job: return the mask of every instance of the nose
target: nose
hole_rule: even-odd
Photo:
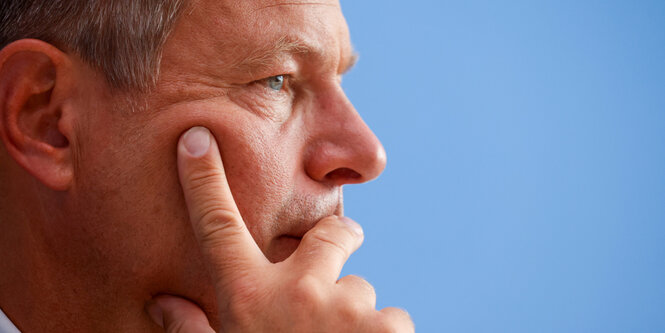
[[[311,128],[306,154],[305,168],[309,177],[317,181],[337,185],[342,185],[367,182],[379,176],[386,166],[386,152],[378,139],[365,123],[338,85],[330,94],[317,98],[315,111],[311,112],[313,124],[308,128]]]

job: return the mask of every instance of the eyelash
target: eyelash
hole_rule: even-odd
[[[258,85],[261,91],[261,93],[272,97],[273,99],[278,96],[283,96],[285,93],[290,94],[292,90],[292,79],[291,75],[287,74],[280,74],[268,77],[255,81],[250,84],[254,85]],[[283,76],[283,81],[281,89],[279,91],[272,89],[269,85],[269,80],[279,76]]]

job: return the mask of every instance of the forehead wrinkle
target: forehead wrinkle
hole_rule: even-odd
[[[278,3],[275,3],[262,6],[252,10],[252,13],[265,9],[270,8],[281,6],[292,6],[313,5],[318,5],[334,7],[338,7],[339,6],[335,3],[313,2],[282,2]]]
[[[265,46],[256,49],[250,52],[249,55],[245,55],[231,65],[235,69],[246,72],[251,74],[261,68],[268,67],[283,57],[290,55],[300,55],[309,53],[313,53],[312,47],[307,45],[302,41],[289,38],[287,36],[283,36],[276,41]]]
[[[322,49],[320,45],[309,44],[301,39],[287,36],[282,36],[276,41],[254,50],[231,64],[230,66],[236,70],[251,75],[273,65],[286,57],[308,56],[309,55],[322,58],[325,53]],[[351,49],[347,55],[343,55],[340,64],[340,73],[343,74],[349,71],[356,62],[358,57],[356,52]]]

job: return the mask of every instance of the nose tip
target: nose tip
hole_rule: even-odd
[[[375,179],[382,173],[385,168],[387,160],[385,149],[379,140],[371,133],[374,142],[368,148],[366,153],[361,158],[364,160],[359,164],[360,174],[359,182],[366,182]]]
[[[387,155],[385,150],[382,144],[379,141],[379,146],[376,152],[376,158],[377,162],[376,167],[373,171],[372,177],[370,180],[377,178],[385,169],[387,162]]]
[[[338,132],[332,139],[326,140],[317,146],[312,153],[307,166],[307,171],[311,178],[321,182],[326,182],[335,185],[355,184],[369,181],[378,177],[384,169],[386,164],[386,153],[381,143],[371,130],[360,120],[360,126],[342,133]]]
[[[344,163],[340,163],[340,165],[350,165],[347,167],[339,167],[329,172],[325,176],[326,179],[340,185],[348,184],[363,183],[375,179],[382,173],[385,168],[386,162],[386,154],[384,149],[378,139],[375,139],[376,142],[364,153],[357,154],[353,159]]]

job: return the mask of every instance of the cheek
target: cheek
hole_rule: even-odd
[[[188,222],[187,213],[179,186],[175,164],[175,139],[162,137],[147,130],[136,135],[111,126],[101,126],[89,135],[81,153],[76,185],[74,189],[76,198],[70,205],[68,217],[72,224],[62,238],[63,242],[82,245],[75,252],[92,272],[89,273],[126,279],[131,281],[117,281],[129,286],[126,292],[165,288],[170,282],[177,284],[171,288],[184,288],[195,281],[202,282],[207,278]]]
[[[142,172],[150,179],[173,179],[173,185],[147,184],[146,188],[162,190],[166,208],[180,207],[182,194],[177,181],[176,158],[175,152],[179,135],[193,126],[204,126],[211,130],[217,141],[231,190],[237,205],[254,238],[263,250],[272,237],[276,217],[294,192],[294,176],[297,172],[300,161],[298,151],[300,144],[297,128],[292,121],[281,123],[246,110],[232,103],[216,101],[190,103],[164,111],[157,117],[149,121],[149,127],[143,130],[150,142],[136,149],[141,153],[150,155],[139,162],[147,166]],[[171,195],[177,193],[176,199]],[[152,162],[154,157],[158,162]]]
[[[275,123],[284,123],[289,119],[292,109],[292,93],[286,90],[282,92],[270,92],[264,85],[267,83],[254,83],[251,87],[231,90],[228,95],[229,100],[243,109],[250,112],[259,117],[267,119]]]
[[[293,186],[294,161],[295,157],[290,150],[295,144],[283,137],[280,132],[269,126],[247,125],[221,129],[216,132],[221,153],[227,175],[228,182],[242,216],[260,247],[263,249],[272,236],[276,216],[284,207],[285,203],[294,191]]]

